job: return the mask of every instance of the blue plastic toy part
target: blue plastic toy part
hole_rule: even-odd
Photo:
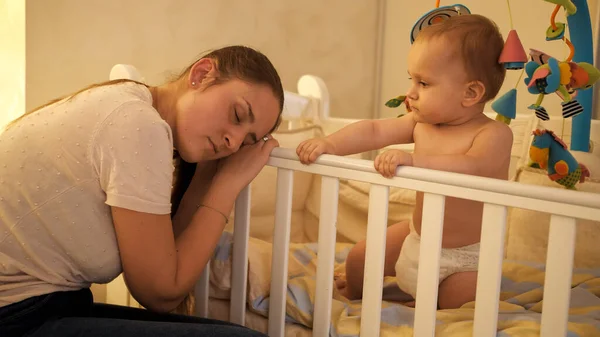
[[[410,43],[412,44],[421,30],[427,27],[435,24],[445,20],[453,16],[468,14],[471,14],[470,10],[465,6],[461,4],[453,4],[455,5],[444,6],[436,8],[428,12],[421,17],[414,25],[410,33]]]
[[[517,90],[513,88],[492,103],[491,107],[494,111],[503,116],[511,119],[515,119],[516,115],[516,106]]]
[[[524,63],[522,62],[505,62],[504,64],[504,68],[508,70],[515,70],[522,69],[524,65]]]
[[[567,23],[569,27],[571,41],[576,51],[572,61],[575,62],[583,62],[594,63],[593,52],[594,42],[592,32],[591,19],[587,0],[571,0],[576,8],[576,12],[567,16]],[[578,93],[577,100],[583,108],[583,112],[573,117],[571,136],[571,150],[587,152],[589,150],[591,127],[591,118],[593,99],[593,90],[583,90]]]
[[[548,94],[556,92],[560,85],[560,70],[558,66],[558,61],[554,58],[550,58],[547,64],[541,66],[532,60],[526,64],[525,69],[527,76],[524,81],[528,87],[527,89],[529,93],[536,94]],[[540,77],[536,77],[536,72],[543,71],[545,67],[550,71],[546,76]],[[533,79],[535,85],[528,86]]]
[[[545,92],[548,94],[553,93],[558,90],[558,89],[560,85],[560,70],[559,68],[557,59],[553,58],[550,58],[548,62],[549,67],[551,72],[546,78],[547,86],[546,84]]]

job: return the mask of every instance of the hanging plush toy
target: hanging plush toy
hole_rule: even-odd
[[[565,9],[567,15],[573,15],[578,11],[572,0],[544,0],[556,5],[550,19],[550,25],[546,31],[546,41],[563,40],[570,49],[570,53],[565,61],[561,61],[542,52],[535,50],[530,50],[531,61],[526,64],[525,69],[527,76],[525,83],[530,93],[538,95],[537,101],[527,108],[534,110],[537,117],[544,121],[550,119],[546,109],[541,105],[545,95],[555,93],[562,99],[562,118],[570,118],[583,112],[583,107],[575,98],[579,90],[589,89],[600,77],[600,71],[591,64],[584,62],[572,62],[575,51],[573,44],[565,37],[566,29],[566,24],[554,21],[561,7]]]
[[[577,63],[569,61],[560,62],[556,59],[538,51],[531,51],[532,60],[526,64],[525,69],[528,77],[524,80],[529,92],[533,94],[538,94],[538,98],[536,102],[528,107],[536,111],[536,116],[543,120],[549,120],[549,116],[546,110],[541,104],[546,94],[555,93],[563,100],[562,104],[562,114],[564,118],[569,118],[583,112],[582,105],[575,99],[578,90],[585,90],[591,88],[600,77],[600,71],[591,64],[584,62]]]
[[[578,182],[583,183],[586,177],[590,177],[590,173],[584,164],[579,163],[567,149],[567,145],[556,135],[551,130],[542,130],[538,129],[533,132],[534,137],[529,152],[530,157],[534,164],[540,168],[547,170],[550,179],[569,189],[576,189],[575,186]]]

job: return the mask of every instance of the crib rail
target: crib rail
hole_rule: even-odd
[[[272,276],[268,335],[273,336],[284,336],[291,207],[294,171],[307,172],[323,176],[318,250],[317,285],[314,311],[313,336],[329,336],[332,297],[334,252],[337,213],[339,178],[371,183],[366,248],[366,260],[360,336],[378,336],[379,332],[389,190],[391,186],[424,192],[424,208],[420,267],[418,273],[417,298],[415,311],[414,336],[435,336],[438,283],[445,197],[454,197],[484,202],[483,221],[473,336],[496,336],[503,250],[508,206],[550,213],[551,217],[541,328],[542,336],[566,336],[574,250],[576,218],[600,221],[600,199],[596,194],[524,185],[519,183],[409,167],[400,167],[395,178],[387,180],[375,171],[371,161],[323,155],[314,164],[307,166],[300,163],[293,149],[276,148],[267,164],[278,168],[275,226],[273,244]],[[248,187],[238,198],[235,211],[233,277],[230,320],[240,324],[244,323],[245,301],[245,289],[247,281],[247,249],[250,195]],[[206,316],[208,299],[208,270],[197,285],[197,315]]]

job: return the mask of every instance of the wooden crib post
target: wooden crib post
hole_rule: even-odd
[[[497,336],[497,323],[499,304],[499,298],[502,274],[502,267],[506,224],[507,208],[504,206],[486,203],[483,208],[481,242],[479,260],[477,283],[475,312],[474,317],[474,329],[473,336]]]
[[[269,308],[269,324],[268,333],[270,337],[284,336],[288,271],[288,262],[290,231],[292,200],[293,176],[293,170],[288,169],[278,168],[277,179],[275,220],[272,255],[270,297]]]
[[[315,302],[313,326],[313,337],[325,337],[329,336],[331,319],[333,276],[333,271],[335,254],[336,232],[336,227],[338,211],[339,179],[334,177],[322,176],[320,216],[319,224],[318,247],[318,262],[316,278],[316,285]]]
[[[379,336],[380,328],[382,299],[383,277],[385,258],[386,240],[389,194],[389,186],[372,184],[370,188],[366,245],[363,290],[363,298],[362,302],[360,336],[370,336],[375,337]]]
[[[195,286],[194,292],[196,301],[195,310],[195,315],[199,317],[207,318],[208,316],[209,287],[210,260],[206,265],[200,278]]]
[[[414,336],[434,336],[435,334],[439,279],[439,272],[443,224],[445,205],[445,196],[425,192],[423,202],[423,208],[421,238],[415,311],[414,330]]]
[[[237,324],[244,325],[245,321],[247,276],[248,266],[248,245],[250,225],[250,205],[251,201],[250,184],[241,191],[241,192],[236,200],[235,207],[234,231],[233,236],[233,255],[231,280],[232,280],[230,315],[230,321]]]
[[[541,326],[541,336],[545,337],[566,336],[569,314],[573,264],[576,230],[576,221],[574,218],[556,215],[551,215],[547,253],[546,271],[544,285]]]

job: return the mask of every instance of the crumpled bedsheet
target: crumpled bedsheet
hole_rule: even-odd
[[[521,336],[539,336],[540,328],[544,275],[544,265],[514,261],[504,261],[498,327],[498,337]],[[317,243],[304,243],[302,244],[290,244],[288,271],[286,322],[298,324],[312,329],[316,281],[317,259]],[[600,336],[600,269],[576,269],[573,273],[568,329],[568,337]],[[248,310],[268,318],[272,244],[250,237],[248,253],[248,285],[247,298]],[[413,336],[414,309],[387,299],[394,297],[399,290],[393,277],[385,277],[384,282],[380,336]],[[231,287],[232,233],[225,232],[215,250],[211,266],[211,297],[228,300]],[[358,336],[360,331],[361,301],[350,301],[339,295],[334,286],[330,336]],[[472,335],[474,311],[474,301],[458,309],[446,310],[438,310],[437,317],[436,336],[459,336]],[[336,250],[334,271],[343,271],[345,259],[352,245],[338,242]]]

